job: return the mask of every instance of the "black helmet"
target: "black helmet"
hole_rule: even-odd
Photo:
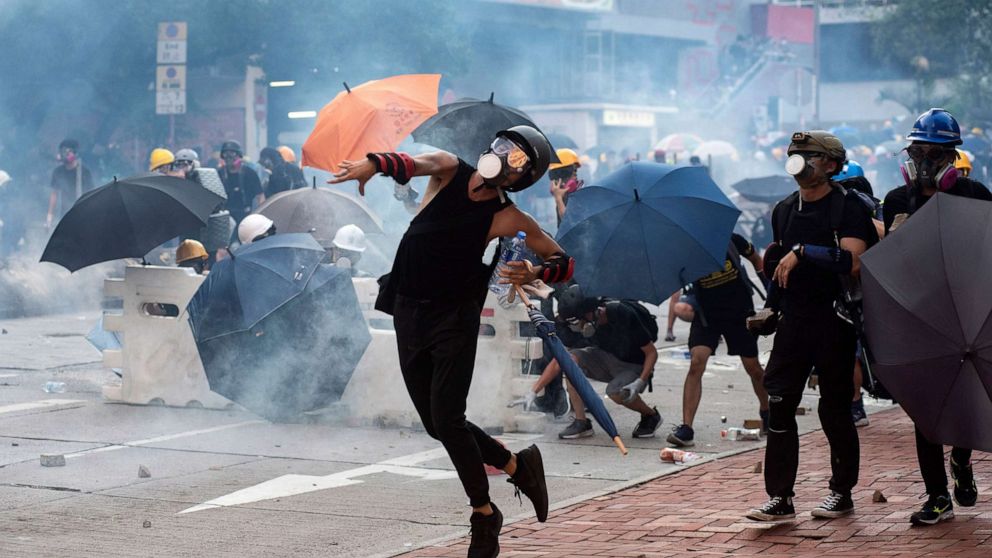
[[[593,311],[599,304],[599,299],[594,297],[585,297],[579,285],[572,285],[563,292],[558,301],[559,316],[564,319],[580,318],[589,312]]]
[[[236,152],[239,156],[243,156],[243,151],[242,147],[240,143],[234,140],[226,140],[222,145],[220,151],[222,154],[226,151],[231,151]]]
[[[544,175],[552,161],[553,153],[550,143],[543,133],[533,127],[525,125],[519,125],[496,133],[497,137],[505,137],[516,143],[527,152],[531,165],[529,172],[513,184],[502,189],[511,192],[520,191],[534,184]]]

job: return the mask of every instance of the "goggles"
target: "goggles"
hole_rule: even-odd
[[[508,165],[515,169],[522,169],[530,160],[525,151],[512,141],[505,137],[498,137],[492,143],[490,147],[493,153],[505,159]]]
[[[915,144],[907,147],[906,151],[910,158],[916,161],[930,160],[932,162],[938,162],[949,155],[955,151],[939,145],[925,145]]]

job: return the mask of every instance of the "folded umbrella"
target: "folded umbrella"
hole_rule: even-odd
[[[861,262],[866,337],[874,363],[873,371],[929,441],[992,452],[992,295],[987,282],[992,273],[992,203],[939,193],[896,231],[863,255]]]
[[[712,180],[703,167],[681,167],[643,162],[631,162],[605,177],[597,184],[585,187],[572,194],[557,236],[558,243],[576,260],[575,279],[588,295],[634,299],[657,304],[688,283],[722,268],[732,232],[740,212]]]
[[[342,225],[355,224],[367,234],[383,234],[382,222],[367,205],[361,200],[339,191],[321,187],[314,187],[281,192],[267,200],[255,211],[273,220],[279,232],[309,232],[316,238],[321,246],[329,247],[336,232]]]
[[[217,262],[190,302],[191,326],[198,341],[205,341],[226,334],[250,329],[269,313],[295,297],[305,289],[311,276],[326,253],[311,235],[304,233],[288,233],[275,235],[256,241],[233,252],[230,258]]]
[[[580,367],[572,358],[567,349],[557,335],[555,324],[540,312],[538,308],[532,304],[521,288],[515,287],[518,294],[528,307],[528,314],[537,332],[551,352],[551,356],[556,359],[569,382],[579,395],[588,410],[612,439],[622,454],[626,455],[628,452],[620,437],[615,424],[602,399],[596,392]]]
[[[265,316],[249,327],[210,338],[203,337],[203,322],[209,319],[213,305],[227,306],[226,294],[206,287],[207,298],[197,292],[198,303],[189,307],[199,352],[211,390],[272,421],[291,421],[304,412],[322,408],[340,400],[357,365],[372,339],[361,311],[349,269],[319,263],[308,278],[304,289],[289,300],[272,308]],[[209,275],[204,285],[214,279],[215,274],[230,274],[232,266],[223,266],[225,259]],[[259,286],[254,288],[260,295],[265,287]]]
[[[526,125],[539,129],[527,114],[517,109],[495,103],[493,93],[487,101],[470,98],[463,98],[439,107],[436,114],[424,122],[413,131],[413,137],[416,142],[429,145],[452,153],[471,164],[475,164],[480,155],[487,150],[494,139],[497,132],[519,125]],[[552,152],[552,163],[558,162],[556,155]]]
[[[114,181],[82,195],[59,222],[46,247],[40,260],[58,264],[72,271],[98,263],[125,258],[141,258],[154,248],[173,238],[198,232],[206,223],[209,215],[224,199],[194,182],[164,175],[149,174]]]
[[[773,175],[764,177],[748,178],[735,183],[731,187],[747,200],[760,203],[774,204],[788,196],[797,189],[797,185],[793,177],[782,175]]]
[[[341,161],[363,159],[368,152],[394,151],[409,133],[436,112],[440,74],[414,74],[394,76],[368,82],[352,88],[345,85],[346,91],[340,93],[320,111],[314,128],[302,147],[302,165],[334,172]]]

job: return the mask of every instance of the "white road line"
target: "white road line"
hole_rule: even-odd
[[[423,480],[441,480],[457,478],[457,474],[453,471],[436,469],[429,469],[414,467],[419,464],[445,457],[446,453],[442,447],[430,450],[386,460],[373,464],[324,476],[299,475],[295,474],[285,475],[211,500],[202,504],[180,511],[177,515],[210,509],[240,505],[362,483],[357,477],[383,473],[419,478]],[[537,435],[521,435],[511,434],[498,437],[503,441],[508,443],[529,441],[541,437]]]
[[[87,455],[98,453],[121,450],[129,447],[142,446],[150,444],[182,438],[217,432],[254,424],[262,424],[267,421],[253,420],[204,429],[189,431],[122,443],[98,448],[71,453],[65,455],[66,459],[71,459]]]
[[[42,400],[26,403],[22,403],[0,406],[0,414],[7,413],[64,406],[70,406],[72,407],[81,406],[87,402],[84,400],[58,399],[50,399],[46,400]]]
[[[11,378],[20,376],[20,374],[0,374],[0,378]]]

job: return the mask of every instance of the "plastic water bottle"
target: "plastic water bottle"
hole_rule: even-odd
[[[493,275],[490,281],[489,287],[497,296],[499,304],[504,308],[509,308],[514,305],[508,302],[508,296],[513,285],[506,283],[500,283],[502,270],[508,267],[507,262],[523,260],[527,250],[526,245],[526,233],[522,231],[518,231],[515,237],[512,239],[510,248],[504,251]],[[516,297],[515,302],[519,302],[519,297]]]
[[[699,455],[693,452],[671,448],[663,448],[660,453],[660,458],[662,462],[677,463],[684,463],[700,459]]]
[[[760,429],[752,429],[733,427],[721,431],[721,438],[732,441],[755,441],[760,440]]]
[[[46,393],[64,393],[66,390],[66,384],[63,382],[49,381],[44,384],[43,389]]]

